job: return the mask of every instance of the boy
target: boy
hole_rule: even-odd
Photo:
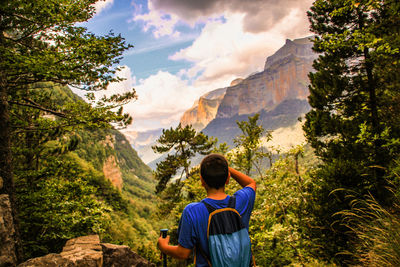
[[[200,177],[202,185],[207,192],[207,197],[203,201],[217,209],[226,208],[228,204],[230,196],[225,193],[225,185],[228,184],[230,177],[236,180],[243,188],[235,193],[236,201],[235,209],[240,213],[243,222],[248,231],[250,217],[254,204],[255,199],[256,183],[253,179],[242,173],[228,166],[228,162],[222,155],[216,154],[210,154],[203,159],[200,166]],[[200,267],[205,266],[209,266],[206,259],[203,255],[209,256],[207,237],[207,229],[209,213],[204,203],[196,202],[186,206],[182,214],[180,224],[178,229],[179,237],[177,246],[173,246],[169,245],[169,236],[165,238],[160,237],[158,241],[158,246],[163,253],[178,259],[188,259],[194,248],[196,253],[196,266]]]

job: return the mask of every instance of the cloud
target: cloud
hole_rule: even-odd
[[[108,8],[109,8],[113,5],[114,1],[115,0],[101,0],[93,4],[94,8],[95,6],[95,11],[96,15],[98,15],[103,11]]]
[[[164,36],[172,36],[177,37],[181,34],[175,30],[175,25],[179,22],[178,16],[172,14],[168,14],[160,10],[154,9],[153,4],[149,0],[148,5],[149,12],[145,14],[141,14],[135,15],[132,21],[143,21],[143,29],[145,32],[152,31],[153,35],[157,38]]]
[[[228,12],[244,14],[244,31],[254,33],[263,32],[268,30],[283,19],[295,9],[300,10],[304,15],[306,11],[311,5],[314,0],[282,0],[278,1],[274,0],[253,0],[249,1],[237,0],[191,0],[151,0],[153,10],[161,10],[166,13],[173,14],[185,21],[192,24],[198,21],[202,21],[207,18]]]
[[[189,85],[187,81],[181,79],[177,76],[167,72],[159,71],[158,73],[140,81],[135,87],[138,95],[138,100],[129,104],[125,105],[124,110],[132,115],[134,121],[132,127],[132,128],[142,130],[164,127],[169,127],[178,121],[183,112],[189,108],[198,96],[195,92],[195,89]]]
[[[112,83],[108,85],[107,90],[103,90],[97,91],[95,93],[96,98],[98,99],[102,97],[102,96],[106,96],[108,97],[115,94],[122,94],[126,92],[132,91],[132,89],[136,83],[136,79],[132,74],[131,69],[127,66],[119,66],[120,70],[116,72],[116,76],[117,76],[124,79],[123,81],[117,83],[117,82]]]
[[[111,85],[109,93],[134,86],[140,99],[125,106],[125,111],[130,113],[134,120],[133,124],[130,128],[138,130],[145,130],[176,125],[184,111],[191,107],[201,94],[218,88],[228,86],[231,81],[239,77],[245,78],[252,73],[262,70],[267,56],[271,55],[284,44],[287,38],[293,39],[311,35],[308,31],[308,22],[305,12],[311,4],[312,0],[283,0],[279,1],[265,0],[253,0],[249,1],[235,0],[204,0],[200,1],[178,0],[148,0],[148,11],[144,14],[142,7],[135,8],[136,14],[131,21],[142,24],[145,31],[150,31],[156,38],[165,37],[160,39],[162,42],[133,50],[125,55],[154,51],[178,42],[186,36],[178,31],[184,23],[192,27],[199,23],[201,27],[193,28],[197,33],[200,28],[202,33],[191,36],[193,43],[170,56],[169,60],[191,62],[191,68],[181,70],[175,75],[163,70],[136,83],[129,69],[123,74],[130,79],[118,85]]]
[[[179,51],[169,58],[173,60],[185,60],[194,63],[192,68],[180,71],[181,77],[196,78],[194,85],[205,87],[209,86],[209,90],[221,87],[228,86],[231,80],[239,77],[244,78],[250,74],[262,70],[267,56],[271,55],[284,44],[286,38],[291,37],[301,37],[309,34],[307,28],[296,29],[294,36],[290,33],[303,19],[303,15],[294,9],[285,19],[275,25],[268,31],[257,33],[246,32],[243,28],[245,18],[245,14],[227,14],[224,21],[218,20],[210,21],[206,23],[199,37],[194,41],[192,45]]]

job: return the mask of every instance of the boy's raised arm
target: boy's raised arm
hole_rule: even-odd
[[[256,190],[256,184],[255,180],[245,174],[230,167],[228,168],[229,172],[232,178],[236,180],[242,187],[250,187],[254,189],[255,192]]]

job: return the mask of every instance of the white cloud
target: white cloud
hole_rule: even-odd
[[[132,89],[136,83],[136,79],[132,74],[131,69],[127,66],[119,66],[120,70],[116,72],[116,76],[117,76],[124,79],[123,81],[116,83],[117,82],[109,84],[106,90],[97,91],[94,93],[97,99],[101,98],[102,96],[106,96],[108,97],[115,94],[122,94],[126,92],[132,91]]]
[[[143,21],[144,26],[143,27],[144,31],[152,31],[153,35],[157,38],[164,36],[170,36],[177,37],[180,35],[179,31],[175,31],[175,27],[179,20],[177,16],[173,14],[169,14],[165,13],[160,10],[154,9],[153,5],[150,0],[148,3],[149,12],[145,14],[140,14],[135,16],[132,20],[135,21]]]
[[[123,108],[132,115],[134,122],[129,128],[140,131],[176,125],[184,111],[191,107],[198,97],[208,91],[222,87],[228,86],[231,81],[239,77],[245,78],[251,73],[262,70],[267,56],[271,55],[284,44],[286,38],[299,38],[309,35],[304,7],[309,0],[302,1],[298,6],[296,0],[284,0],[293,7],[286,7],[281,17],[273,19],[264,25],[250,24],[255,21],[259,21],[262,17],[260,13],[269,14],[274,11],[262,9],[257,10],[257,19],[250,19],[251,12],[250,7],[242,12],[239,7],[239,1],[235,0],[236,6],[221,12],[222,4],[212,12],[200,13],[191,20],[186,17],[178,16],[170,10],[162,9],[152,3],[160,5],[161,1],[155,0],[149,0],[148,5],[149,12],[142,14],[138,14],[142,8],[137,8],[138,13],[131,21],[143,23],[144,30],[152,32],[156,38],[167,37],[161,39],[165,43],[156,43],[129,53],[142,53],[152,51],[179,42],[185,35],[179,33],[176,26],[186,22],[193,26],[201,21],[204,25],[199,36],[190,36],[194,41],[190,46],[183,49],[170,56],[172,60],[178,61],[182,60],[192,62],[193,67],[179,71],[177,75],[162,71],[137,82],[127,66],[117,74],[128,79],[118,84],[111,84],[106,93],[108,95],[125,92],[134,86],[139,97],[137,101],[128,104]],[[228,5],[227,0],[219,0],[224,5]],[[105,1],[105,5],[113,1]],[[274,4],[273,8],[279,8]],[[211,13],[213,17],[209,17]]]
[[[144,130],[170,126],[177,123],[182,113],[191,106],[198,96],[194,88],[189,85],[187,81],[183,80],[178,77],[167,72],[159,71],[158,73],[140,81],[135,87],[138,95],[138,100],[129,104],[124,107],[124,110],[132,115],[134,122],[131,128],[139,130]]]
[[[177,60],[186,60],[194,63],[193,67],[187,70],[183,70],[179,73],[189,78],[199,76],[193,85],[205,87],[209,86],[209,90],[220,87],[228,86],[231,80],[240,77],[244,78],[254,72],[262,70],[267,56],[271,55],[284,44],[286,38],[291,37],[301,37],[309,34],[307,29],[304,27],[296,31],[296,35],[292,36],[288,32],[295,28],[304,19],[304,15],[297,10],[293,10],[287,17],[268,31],[256,33],[244,32],[244,14],[224,14],[225,21],[218,21],[216,20],[207,22],[200,35],[191,46],[181,50],[170,57],[170,59]]]
[[[109,8],[113,5],[114,1],[115,0],[101,0],[93,4],[93,5],[95,8],[96,15],[98,15],[103,11],[108,8]]]

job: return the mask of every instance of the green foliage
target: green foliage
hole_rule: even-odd
[[[25,251],[25,257],[41,256],[47,253],[59,251],[67,239],[83,235],[98,233],[104,242],[129,245],[134,249],[142,252],[154,262],[158,261],[154,241],[158,235],[158,229],[163,228],[168,222],[154,217],[156,206],[154,192],[155,182],[151,176],[151,171],[139,158],[122,134],[115,130],[98,128],[99,125],[88,128],[65,126],[64,122],[31,107],[24,107],[23,109],[15,108],[11,109],[12,122],[16,129],[13,133],[13,143],[14,167],[17,190],[16,194],[20,221],[21,236]],[[52,95],[51,101],[57,105],[66,106],[62,103],[85,103],[67,88],[47,83],[41,83],[34,86],[47,86],[39,92]],[[122,192],[117,189],[105,177],[103,171],[104,162],[110,157],[114,157],[118,163],[124,181]],[[23,116],[31,113],[30,117]]]
[[[298,155],[303,148],[299,147],[293,149],[285,156],[276,161],[270,169],[265,173],[265,179],[257,179],[257,196],[250,226],[250,232],[257,265],[266,266],[307,265],[314,261],[309,252],[316,249],[312,240],[307,239],[304,234],[306,228],[310,226],[310,218],[304,208],[309,197],[309,193],[313,183],[311,178],[308,173],[307,165],[298,165]]]
[[[151,148],[157,153],[166,153],[171,151],[175,154],[168,154],[165,160],[157,164],[157,168],[155,172],[155,178],[159,181],[155,191],[158,193],[162,192],[167,184],[180,168],[182,168],[186,175],[186,180],[189,176],[190,159],[198,153],[204,155],[209,154],[217,140],[210,139],[202,133],[197,133],[190,124],[184,127],[182,127],[180,123],[176,128],[164,129],[161,136],[157,141],[158,144]]]
[[[265,130],[261,125],[258,125],[259,114],[255,114],[254,116],[248,118],[248,121],[237,121],[237,124],[242,133],[234,139],[235,146],[236,148],[230,156],[233,165],[246,174],[249,175],[253,168],[256,167],[260,175],[262,173],[260,161],[263,158],[268,155],[272,157],[271,151],[269,154],[266,154],[260,144],[261,138],[264,134]],[[265,136],[268,142],[271,138],[271,133],[267,132]],[[222,149],[226,149],[223,146]]]
[[[22,176],[17,178],[17,203],[18,203],[21,234],[27,258],[39,256],[52,252],[60,251],[66,240],[75,237],[92,233],[100,234],[104,232],[109,222],[109,218],[108,214],[111,210],[111,207],[95,198],[98,193],[97,188],[89,184],[87,180],[90,173],[83,168],[79,168],[75,157],[70,157],[65,161],[50,160],[38,173],[47,175],[43,177]],[[34,177],[35,183],[30,183]]]
[[[341,251],[351,251],[350,234],[345,226],[336,223],[332,215],[350,207],[344,191],[336,191],[340,188],[351,191],[360,198],[369,193],[373,195],[377,201],[385,205],[390,205],[391,195],[387,188],[389,179],[393,179],[391,169],[400,152],[399,148],[400,132],[398,99],[400,46],[399,29],[399,6],[397,1],[341,1],[337,0],[323,1],[317,0],[308,13],[311,24],[311,29],[316,35],[313,49],[321,54],[312,67],[317,71],[309,75],[311,81],[309,101],[312,109],[306,116],[304,128],[308,141],[322,161],[322,166],[315,174],[316,186],[312,196],[315,205],[311,208],[315,218],[319,219],[314,228],[310,228],[309,236],[322,247],[319,256],[329,259],[336,258],[339,263],[350,259],[347,254],[337,254]]]
[[[257,185],[257,196],[250,223],[250,235],[257,266],[331,266],[331,265],[313,258],[312,252],[319,249],[306,234],[306,228],[310,227],[314,218],[310,216],[306,208],[311,198],[314,185],[310,172],[317,161],[310,147],[303,147],[299,146],[280,157],[262,177],[256,177]],[[189,203],[201,201],[207,195],[200,181],[199,167],[192,169],[189,178],[181,182],[179,198],[175,198],[172,205],[171,202],[162,204],[159,208],[160,212],[167,210],[175,224],[171,229],[173,233],[171,237],[172,243],[177,242],[176,230],[183,210]],[[226,192],[231,195],[242,187],[232,181],[226,186]],[[176,188],[171,185],[161,194],[171,197],[175,196]]]

